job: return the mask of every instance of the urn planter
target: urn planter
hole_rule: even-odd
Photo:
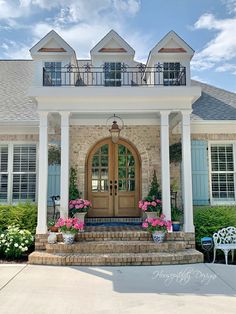
[[[146,211],[145,213],[146,213],[147,218],[157,218],[158,217],[157,212],[150,212]]]
[[[84,223],[85,221],[85,217],[87,213],[88,212],[78,212],[74,214],[74,217],[79,219],[80,221]]]
[[[76,234],[68,233],[62,233],[64,243],[67,244],[72,244],[74,243],[75,235]]]
[[[165,232],[161,231],[154,231],[152,234],[153,239],[155,243],[162,243],[164,241],[166,234]]]
[[[50,232],[48,236],[48,242],[49,244],[53,244],[57,243],[57,233],[53,232]]]

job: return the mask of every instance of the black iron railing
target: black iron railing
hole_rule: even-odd
[[[186,68],[177,63],[171,64],[170,63],[158,64],[153,67],[146,67],[142,64],[135,67],[129,67],[124,64],[118,63],[112,63],[106,64],[102,67],[94,67],[88,64],[81,67],[77,67],[69,65],[65,67],[58,68],[54,67],[43,67],[43,85],[46,86],[108,86],[112,87],[117,86],[154,86],[158,85],[167,86],[181,86],[186,85]]]

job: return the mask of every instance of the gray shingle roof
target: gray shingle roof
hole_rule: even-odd
[[[17,60],[11,61],[5,60],[0,62],[0,121],[7,121],[11,122],[15,121],[19,122],[30,121],[38,121],[38,116],[36,110],[36,101],[33,99],[27,96],[28,88],[32,82],[33,76],[33,62],[30,60]]]
[[[36,101],[33,98],[26,96],[33,79],[33,62],[30,60],[2,60],[0,63],[0,121],[11,122],[21,122],[23,123],[29,121],[38,122],[38,115],[36,111],[37,107]],[[202,89],[202,95],[193,105],[192,119],[197,120],[236,120],[236,94],[231,92],[226,91],[207,84],[192,80],[192,86],[200,86]]]
[[[197,81],[192,80],[192,86],[200,86],[202,90],[202,95],[193,105],[192,119],[197,120],[236,120],[236,94],[204,83]]]

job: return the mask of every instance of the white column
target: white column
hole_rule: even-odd
[[[61,118],[61,172],[60,193],[60,217],[65,218],[69,217],[68,216],[68,212],[69,192],[69,120],[70,112],[60,112]]]
[[[191,156],[191,142],[190,121],[190,117],[191,111],[183,111],[182,114],[182,179],[183,183],[182,188],[182,194],[184,209],[184,232],[194,232],[193,215],[192,189],[192,179]]]
[[[169,153],[169,111],[160,111],[161,121],[161,166],[162,180],[161,178],[162,186],[162,211],[163,213],[166,217],[166,219],[171,220],[171,212],[170,191],[170,174]]]
[[[38,188],[38,216],[36,234],[43,234],[47,233],[47,197],[48,175],[48,112],[39,112],[40,123],[39,124],[39,165]]]

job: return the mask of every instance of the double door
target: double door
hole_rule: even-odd
[[[135,150],[130,144],[122,140],[115,144],[109,139],[107,139],[94,146],[90,154],[88,160],[88,170],[87,185],[88,197],[92,202],[93,206],[89,211],[88,216],[93,217],[136,217],[140,216],[140,211],[138,208],[138,203],[140,191],[140,164],[139,159]]]

